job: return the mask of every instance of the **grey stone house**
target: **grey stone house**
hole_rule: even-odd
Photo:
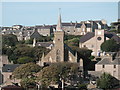
[[[95,64],[95,71],[88,71],[88,74],[92,76],[93,77],[99,77],[105,72],[110,74],[117,79],[120,80],[120,51],[116,53],[105,54],[107,55],[103,57],[102,60]]]

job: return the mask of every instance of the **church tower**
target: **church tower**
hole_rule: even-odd
[[[58,22],[56,27],[56,31],[54,31],[54,42],[53,40],[54,45],[51,51],[46,55],[44,57],[44,54],[40,60],[40,64],[39,62],[40,66],[43,66],[49,64],[58,62],[62,62],[66,61],[73,62],[77,63],[77,59],[73,52],[70,48],[71,47],[69,47],[65,44],[64,43],[64,32],[62,28],[61,18],[61,14],[59,11]]]
[[[55,52],[56,56],[55,54],[56,58],[55,58],[57,62],[65,61],[64,60],[64,31],[62,29],[61,16],[60,12],[59,11],[58,23],[57,24],[56,31],[54,33],[54,41],[55,45],[54,48],[55,46],[54,50],[55,48]]]

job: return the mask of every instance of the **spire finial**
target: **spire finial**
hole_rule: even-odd
[[[59,8],[59,14],[58,21],[56,29],[56,31],[62,31],[62,27],[61,20],[61,8]]]

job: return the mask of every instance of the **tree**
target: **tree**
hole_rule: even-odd
[[[20,83],[22,87],[27,89],[30,88],[36,88],[36,79],[34,78],[23,78],[20,82]]]
[[[23,64],[31,62],[35,62],[36,61],[32,58],[25,56],[27,57],[22,57],[18,59],[17,58],[17,62],[20,64]]]
[[[66,82],[68,80],[68,76],[69,77],[77,73],[78,73],[79,68],[78,70],[78,64],[74,63],[69,63],[65,62],[67,63],[59,63],[51,64],[51,65],[44,68],[37,74],[38,78],[38,79],[41,83],[43,86],[49,86],[51,84],[58,84],[60,82],[60,78],[64,79]]]
[[[17,61],[19,60],[17,59],[24,57],[29,57],[33,59],[33,60],[31,61],[36,62],[41,58],[43,53],[47,54],[50,50],[45,48],[46,47],[31,47],[24,44],[17,44],[16,46],[11,48],[11,52],[9,49],[9,52],[7,52],[8,57],[10,61],[13,61],[13,63],[21,63]]]
[[[66,40],[65,42],[66,44],[70,46],[70,45],[73,46],[79,46],[79,38],[72,38],[74,39]]]
[[[2,36],[2,40],[3,46],[7,46],[7,47],[11,46],[15,46],[18,42],[17,36],[12,34],[6,34],[8,35],[4,35]]]
[[[39,72],[41,69],[42,68],[38,65],[34,63],[25,63],[27,64],[23,64],[16,68],[12,74],[13,76],[13,78],[21,79],[24,78],[28,78],[33,77],[35,73]]]
[[[98,87],[106,90],[106,89],[110,89],[115,88],[116,85],[119,85],[119,81],[115,78],[109,74],[107,73],[103,73],[99,79],[97,81],[97,85]]]
[[[109,40],[107,40],[101,44],[101,50],[107,52],[115,52],[119,50],[120,46],[120,44],[117,44],[115,40],[111,39]]]

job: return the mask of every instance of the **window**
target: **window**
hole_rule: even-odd
[[[86,45],[82,46],[85,47],[86,47]]]
[[[91,48],[95,47],[93,46],[95,45],[91,45]]]
[[[85,29],[85,28],[83,28],[82,30],[84,33]]]
[[[103,65],[102,68],[105,68],[105,65]]]
[[[114,65],[114,68],[116,68],[116,65]]]
[[[10,74],[9,79],[12,79],[12,75],[11,76]]]
[[[99,37],[96,39],[100,41],[100,40],[103,38]]]

